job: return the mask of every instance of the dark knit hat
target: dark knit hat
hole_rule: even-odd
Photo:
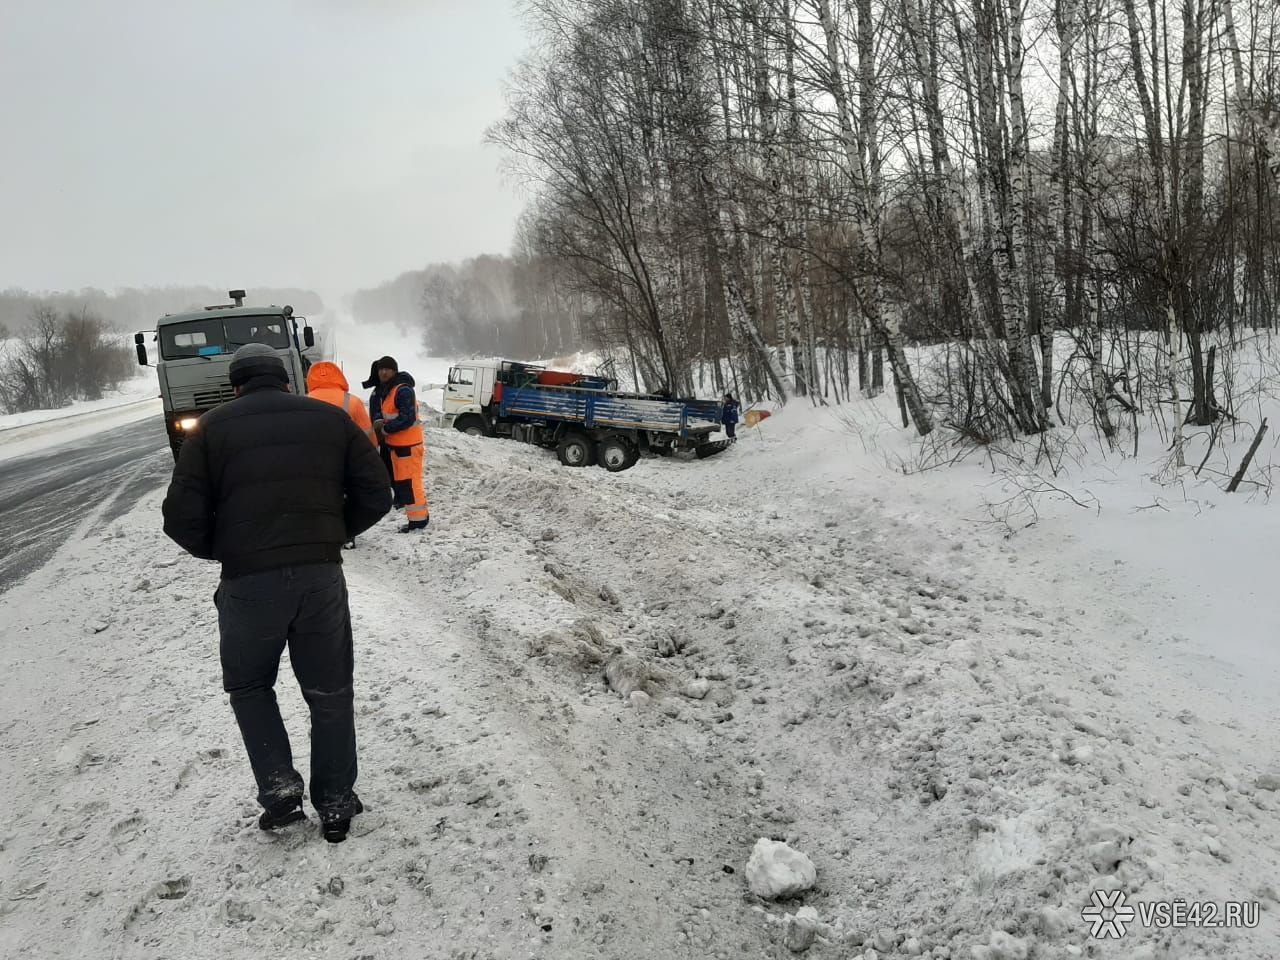
[[[272,377],[277,379],[283,384],[287,384],[289,380],[284,364],[274,349],[262,343],[250,343],[239,347],[233,355],[230,367],[230,382],[233,387],[239,387],[256,377]]]
[[[385,368],[398,372],[398,365],[396,360],[388,355],[374,361],[371,365],[369,377],[366,381],[362,382],[362,387],[369,389],[375,386],[379,383],[379,370]]]

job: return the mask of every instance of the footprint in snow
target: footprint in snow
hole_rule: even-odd
[[[146,819],[139,815],[134,815],[119,821],[110,828],[110,838],[118,845],[125,845],[138,838],[146,827]]]

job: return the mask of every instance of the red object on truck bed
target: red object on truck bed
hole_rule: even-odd
[[[537,382],[544,385],[559,386],[571,386],[576,384],[583,378],[580,374],[556,371],[543,370],[538,373]]]

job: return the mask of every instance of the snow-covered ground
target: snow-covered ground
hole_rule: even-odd
[[[255,829],[252,779],[219,680],[213,594],[217,570],[185,556],[159,532],[159,493],[108,524],[87,513],[80,537],[0,601],[5,640],[0,652],[0,789],[13,812],[0,829],[0,955],[54,957],[773,958],[787,954],[785,914],[817,910],[815,956],[1255,958],[1276,957],[1280,763],[1275,644],[1280,594],[1268,588],[1271,507],[1199,487],[1144,489],[1141,473],[1079,473],[1062,484],[1097,495],[1101,510],[1041,498],[1038,522],[988,511],[1011,483],[974,462],[907,476],[893,466],[909,449],[867,411],[820,410],[798,401],[710,461],[646,460],[624,474],[565,469],[537,448],[434,431],[429,435],[430,534],[411,540],[380,524],[346,560],[356,628],[362,815],[345,845],[325,845],[311,823],[270,836]],[[1094,889],[1124,889],[1135,900],[1261,900],[1257,929],[1157,931],[1133,926],[1121,942],[1090,941],[1080,912]],[[759,837],[786,841],[817,866],[817,887],[786,904],[763,903],[749,893],[743,870]],[[307,763],[305,708],[287,671],[279,689],[301,764]],[[351,375],[388,348],[365,342]],[[400,361],[424,381],[419,357]]]
[[[144,370],[98,401],[76,401],[64,408],[31,411],[0,416],[0,460],[37,453],[62,444],[84,439],[102,431],[159,415],[162,409],[155,372],[151,370]]]

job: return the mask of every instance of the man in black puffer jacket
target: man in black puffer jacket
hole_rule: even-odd
[[[251,343],[235,352],[229,374],[238,398],[205,414],[183,445],[163,507],[165,533],[193,556],[222,562],[222,579],[214,598],[218,610],[223,681],[243,737],[265,810],[258,823],[267,830],[303,819],[303,780],[293,765],[291,748],[273,690],[283,649],[288,645],[292,667],[311,712],[311,797],[327,840],[345,840],[352,816],[364,809],[353,789],[357,773],[353,702],[353,644],[346,586],[341,569],[342,544],[369,528],[390,510],[389,478],[368,439],[341,408],[288,393],[288,376],[274,349]]]

